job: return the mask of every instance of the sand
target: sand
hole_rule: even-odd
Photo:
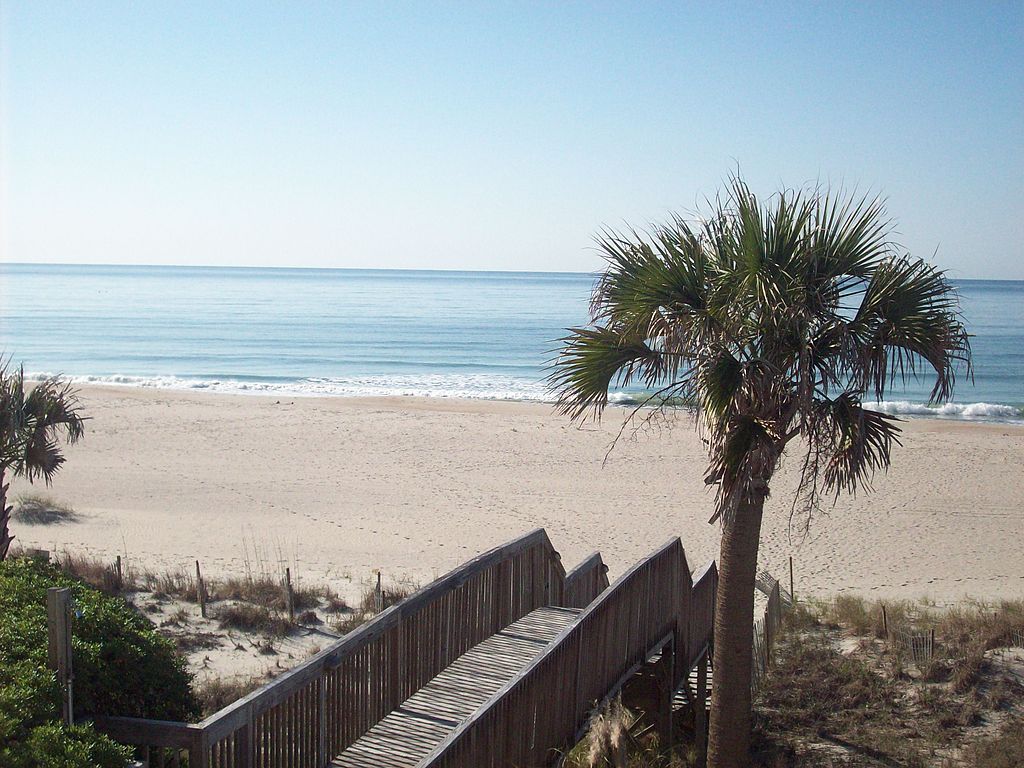
[[[704,449],[688,418],[624,437],[603,461],[627,411],[609,409],[602,423],[576,428],[547,405],[439,399],[290,399],[110,387],[83,389],[82,399],[90,420],[86,438],[67,452],[67,463],[49,490],[14,482],[12,492],[42,491],[75,507],[77,521],[46,525],[13,525],[20,545],[56,550],[73,549],[154,569],[192,567],[197,558],[210,576],[290,565],[297,578],[351,586],[380,568],[387,577],[426,582],[481,551],[536,527],[545,527],[568,568],[594,550],[601,550],[614,576],[671,536],[681,537],[692,569],[716,556],[719,528],[709,524],[714,494],[703,486]],[[792,455],[775,481],[762,536],[761,566],[788,580],[787,557],[794,557],[797,594],[825,596],[845,592],[888,598],[931,598],[942,604],[969,596],[987,600],[1024,597],[1024,427],[920,419],[908,421],[891,471],[876,478],[874,493],[845,497],[813,521],[808,537],[792,533],[788,518],[800,460]]]

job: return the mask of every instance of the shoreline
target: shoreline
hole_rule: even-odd
[[[553,406],[555,400],[544,397],[509,397],[466,394],[454,391],[449,394],[408,392],[360,393],[338,391],[333,393],[285,389],[277,390],[255,388],[271,384],[265,381],[247,382],[217,379],[203,380],[203,385],[187,384],[194,380],[173,376],[157,376],[151,377],[116,375],[106,377],[95,375],[70,375],[59,373],[77,389],[163,391],[171,393],[251,398],[296,398],[304,400],[336,400],[373,401],[377,400],[506,403],[516,403]],[[902,420],[926,419],[962,423],[1024,426],[1024,404],[1010,404],[986,401],[954,402],[933,406],[917,401],[899,399],[878,402],[865,400],[864,405]],[[624,393],[614,393],[607,405],[614,410],[651,407],[642,403],[640,397]],[[51,372],[27,372],[26,379],[36,381],[55,374]],[[182,385],[145,383],[149,380],[174,379]],[[541,382],[530,381],[529,386],[541,386]],[[685,407],[678,405],[678,410],[685,411]],[[217,389],[222,385],[227,385],[226,389]],[[116,381],[120,378],[133,381]]]
[[[478,553],[537,526],[546,528],[567,569],[598,548],[615,576],[672,535],[680,535],[692,570],[717,554],[718,527],[708,525],[714,497],[703,485],[704,449],[685,414],[635,435],[627,431],[605,464],[604,457],[622,421],[617,410],[577,429],[545,403],[426,397],[294,397],[95,385],[79,387],[88,422],[86,438],[67,452],[68,461],[50,488],[12,482],[11,494],[43,493],[74,506],[80,521],[49,526],[13,524],[17,545],[55,550],[67,549],[112,559],[116,554],[155,568],[187,567],[199,558],[210,575],[244,573],[246,568],[289,566],[300,578],[328,583],[361,578],[379,568],[390,578],[409,578],[424,583]],[[1024,425],[920,417],[903,421],[904,447],[895,449],[890,473],[876,476],[875,493],[846,496],[813,523],[806,540],[790,539],[787,522],[800,459],[793,453],[773,484],[762,537],[761,566],[779,576],[794,556],[797,593],[822,595],[852,592],[871,597],[954,599],[1024,597],[1024,574],[1015,542],[1024,539]]]

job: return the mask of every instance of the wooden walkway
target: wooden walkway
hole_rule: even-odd
[[[596,703],[614,695],[657,652],[672,654],[671,662],[643,672],[657,681],[653,705],[662,715],[669,710],[668,691],[678,688],[704,660],[713,627],[717,571],[712,563],[692,575],[679,539],[675,537],[628,569],[610,586],[602,557],[594,554],[567,573],[544,530],[537,529],[473,558],[384,611],[296,667],[199,722],[191,723],[97,715],[95,726],[116,740],[136,747],[136,759],[146,766],[187,765],[194,768],[489,768],[548,765],[582,736]]]
[[[338,768],[414,768],[457,727],[466,720],[541,653],[571,620],[581,612],[577,608],[543,607],[536,609],[459,657],[436,677],[363,735],[330,764]]]

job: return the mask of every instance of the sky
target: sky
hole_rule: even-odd
[[[602,265],[592,239],[602,227],[646,226],[695,209],[738,170],[759,195],[816,182],[886,197],[900,245],[963,278],[1024,279],[1024,3],[684,3],[254,3],[50,3],[33,0],[0,0],[0,257],[7,262],[31,262],[590,271]]]

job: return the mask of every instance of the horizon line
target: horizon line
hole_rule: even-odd
[[[398,267],[349,267],[258,265],[140,263],[96,262],[85,263],[46,261],[0,261],[0,267],[9,266],[100,267],[187,269],[314,271],[354,271],[444,273],[517,274],[552,275],[566,275],[596,277],[600,274],[600,270],[585,272],[561,270],[522,270],[436,267],[430,268]],[[952,280],[988,281],[993,282],[1024,282],[1024,277],[951,277]]]
[[[336,271],[429,272],[469,272],[503,274],[533,274],[594,276],[598,271],[584,272],[561,270],[522,270],[436,267],[430,268],[400,267],[335,267],[302,265],[298,266],[264,265],[212,264],[129,263],[109,262],[90,262],[86,263],[45,261],[30,262],[26,261],[0,261],[0,266],[45,266],[78,267],[118,267],[141,268],[197,269],[281,270]]]

